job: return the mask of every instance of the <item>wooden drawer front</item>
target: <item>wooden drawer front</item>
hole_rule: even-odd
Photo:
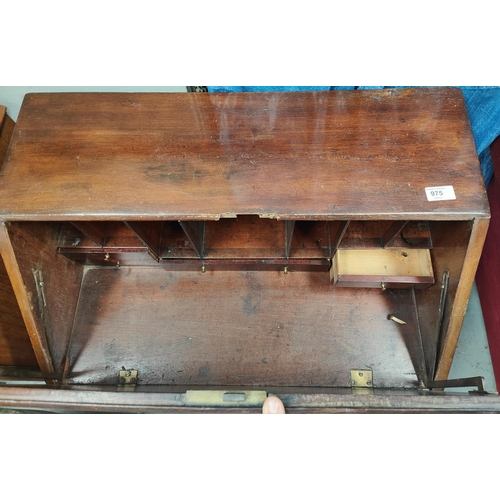
[[[405,287],[426,288],[435,283],[430,252],[428,249],[339,249],[335,254],[329,276],[336,286],[383,288]]]

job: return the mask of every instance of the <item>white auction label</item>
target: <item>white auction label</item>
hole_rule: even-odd
[[[456,198],[453,186],[439,186],[437,187],[426,187],[425,190],[428,201],[438,201],[451,200],[455,200]]]

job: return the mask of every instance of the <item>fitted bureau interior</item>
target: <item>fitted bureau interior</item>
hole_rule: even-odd
[[[54,367],[53,379],[71,384],[117,385],[119,370],[138,370],[138,385],[321,387],[349,387],[351,369],[372,369],[374,388],[417,388],[433,377],[471,234],[472,221],[297,220],[287,221],[248,215],[217,220],[197,221],[192,220],[21,222],[8,223],[8,231],[40,331],[46,339]]]
[[[95,259],[98,263],[102,255],[107,256],[103,264],[116,264],[119,254],[127,253],[136,254],[147,253],[156,261],[165,263],[173,259],[217,261],[219,265],[236,260],[262,261],[262,270],[273,261],[280,262],[285,260],[300,266],[306,261],[310,261],[309,265],[327,265],[324,260],[331,260],[337,249],[388,248],[413,248],[428,249],[432,247],[428,222],[392,221],[334,221],[280,220],[264,218],[257,216],[239,216],[220,220],[198,221],[115,221],[70,222],[62,223],[58,243],[58,252],[73,260]],[[142,257],[137,260],[142,263]]]

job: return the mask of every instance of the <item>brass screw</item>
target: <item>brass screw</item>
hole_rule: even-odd
[[[288,268],[285,264],[284,269],[284,274],[288,274]]]
[[[387,319],[395,322],[402,325],[406,324],[406,322],[398,318],[394,315],[393,314],[389,314]]]
[[[381,286],[381,288],[384,292],[386,289],[385,282],[384,284],[382,281]]]
[[[104,260],[107,261],[109,261],[110,255],[109,257],[109,253],[106,253],[105,256]]]
[[[206,272],[206,268],[204,263],[201,268],[201,272],[204,273]]]

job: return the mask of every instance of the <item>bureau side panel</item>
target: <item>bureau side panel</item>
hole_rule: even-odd
[[[13,223],[6,226],[6,231],[11,249],[12,272],[18,284],[18,298],[24,309],[23,315],[30,325],[30,334],[35,350],[44,362],[42,370],[59,377],[62,373],[82,279],[82,266],[78,263],[71,261],[56,253],[56,247],[59,225],[55,223]]]
[[[0,256],[0,365],[13,366],[36,367],[38,364],[25,327],[24,322],[1,255]]]
[[[488,228],[489,224],[489,219],[479,219],[474,221],[470,238],[456,291],[455,299],[449,309],[449,319],[445,320],[446,330],[442,342],[442,348],[439,355],[435,377],[438,380],[447,378],[454,356],[467,307],[475,276]]]
[[[33,304],[33,295],[29,285],[25,285],[23,277],[19,267],[16,254],[14,252],[7,230],[6,224],[3,221],[0,225],[0,251],[21,313],[39,366],[43,373],[52,374],[54,370],[47,342],[38,316],[35,312]]]
[[[450,318],[450,312],[453,307],[470,238],[473,225],[472,221],[434,221],[430,223],[433,246],[431,253],[435,281],[435,285],[426,289],[415,290],[415,296],[425,356],[427,377],[430,381],[434,378],[438,354],[442,345],[442,339]]]

